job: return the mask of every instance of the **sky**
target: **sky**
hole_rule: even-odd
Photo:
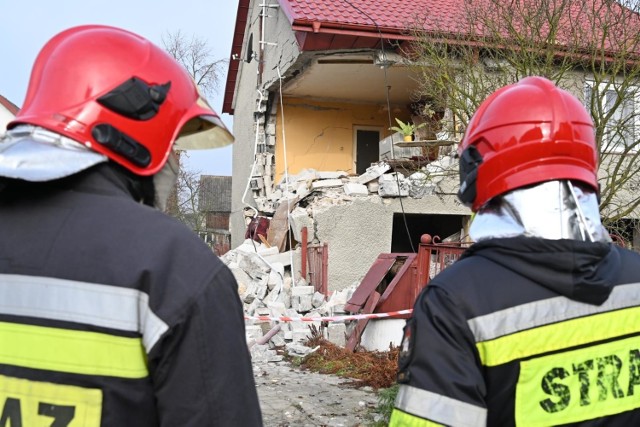
[[[91,1],[69,0],[60,1],[40,0],[3,2],[2,10],[3,18],[0,27],[0,94],[20,108],[25,96],[32,65],[39,51],[46,42],[57,33],[72,26],[91,24],[104,24],[123,28],[138,34],[162,47],[162,34],[180,32],[188,37],[195,36],[206,41],[211,49],[213,59],[230,58],[231,47],[238,0],[147,0],[95,0]],[[232,146],[223,148],[189,152],[185,166],[191,171],[208,175],[231,175]],[[228,128],[232,130],[233,116],[221,113],[227,71],[226,66],[216,95],[208,99],[212,107],[217,111]]]

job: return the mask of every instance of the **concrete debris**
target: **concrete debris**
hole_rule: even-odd
[[[247,239],[239,246],[223,255],[221,259],[231,270],[238,283],[238,291],[247,317],[246,324],[246,339],[255,360],[268,362],[281,360],[274,350],[284,346],[289,353],[301,356],[312,350],[304,345],[311,336],[311,326],[337,345],[344,346],[346,324],[335,324],[325,328],[321,321],[284,321],[283,318],[294,318],[307,317],[316,318],[345,315],[344,306],[356,288],[356,284],[347,289],[334,292],[328,297],[318,291],[301,278],[293,279],[291,271],[298,271],[300,260],[300,249],[274,254],[273,249],[264,244]]]
[[[346,195],[351,196],[369,196],[369,190],[366,185],[362,184],[354,183],[345,183],[344,186],[344,191]]]
[[[384,173],[390,169],[389,164],[385,162],[381,162],[373,165],[366,169],[365,173],[361,175],[357,178],[356,182],[360,184],[364,184],[377,178],[384,174]]]
[[[409,184],[409,196],[413,198],[421,198],[427,195],[433,194],[436,188],[436,184],[430,179],[429,180],[430,174],[423,172],[416,172],[407,177]]]
[[[307,243],[319,244],[317,219],[325,212],[335,206],[353,204],[357,199],[377,204],[388,204],[396,197],[420,198],[442,190],[446,177],[457,171],[456,161],[450,156],[445,156],[406,176],[398,171],[390,172],[390,163],[383,161],[371,165],[362,175],[354,176],[342,171],[318,171],[311,169],[302,170],[296,175],[287,175],[276,185],[272,185],[273,173],[268,173],[259,180],[255,173],[250,184],[258,212],[273,222],[277,212],[287,209],[282,219],[284,236],[289,230],[291,245],[276,245],[267,238],[261,241],[249,239],[220,258],[230,269],[238,283],[238,290],[247,318],[247,343],[253,343],[251,351],[254,358],[269,361],[278,359],[273,349],[286,347],[289,352],[298,354],[309,350],[304,344],[310,336],[312,326],[336,345],[343,346],[355,322],[332,322],[284,321],[283,318],[339,316],[348,314],[343,307],[360,283],[354,283],[351,287],[325,295],[301,277],[301,243],[303,239],[303,228],[307,230]],[[263,169],[273,172],[273,160],[270,156],[261,156]],[[254,215],[247,210],[245,214],[248,225]],[[289,246],[295,249],[285,251]]]
[[[314,181],[311,186],[311,189],[314,190],[330,187],[339,187],[343,185],[343,183],[342,179],[324,179],[326,180],[322,180]]]
[[[412,182],[399,173],[391,173],[389,174],[385,174],[379,177],[379,185],[378,194],[382,197],[405,197],[409,195],[409,190]]]
[[[412,175],[405,178],[400,172],[389,172],[391,167],[387,161],[381,161],[372,165],[360,176],[349,175],[343,171],[317,171],[313,169],[304,169],[296,175],[287,175],[278,184],[271,186],[271,179],[258,180],[255,175],[251,180],[251,187],[256,207],[262,214],[272,216],[280,204],[290,200],[305,201],[305,207],[321,198],[323,204],[331,203],[336,204],[350,203],[356,198],[363,198],[379,195],[383,197],[407,197],[420,198],[440,190],[439,185],[445,177],[457,174],[457,161],[450,154],[431,162]],[[293,233],[297,233],[301,227],[296,227]],[[297,242],[300,236],[296,235]]]

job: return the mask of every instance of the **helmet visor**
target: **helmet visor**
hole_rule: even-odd
[[[192,150],[218,148],[228,145],[234,142],[234,137],[227,129],[223,122],[217,116],[209,115],[201,115],[188,120],[181,129],[175,143],[174,148],[180,150]]]

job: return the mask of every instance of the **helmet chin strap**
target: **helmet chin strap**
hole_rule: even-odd
[[[470,229],[470,237],[476,241],[492,238],[514,237],[521,235],[551,239],[569,239],[593,242],[611,242],[609,234],[601,224],[596,193],[589,187],[566,180],[555,180],[532,186],[517,189],[494,198],[476,214]]]
[[[166,163],[160,170],[160,171],[153,176],[153,180],[155,191],[154,206],[163,212],[166,209],[167,201],[171,192],[174,187],[178,177],[180,165],[177,156],[172,152],[171,152]]]

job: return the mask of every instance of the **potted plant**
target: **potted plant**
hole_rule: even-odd
[[[426,123],[421,123],[417,125],[410,122],[405,123],[397,118],[395,119],[399,126],[393,126],[388,129],[396,132],[400,132],[403,136],[404,140],[408,142],[412,141],[413,135],[416,130],[426,125]]]

